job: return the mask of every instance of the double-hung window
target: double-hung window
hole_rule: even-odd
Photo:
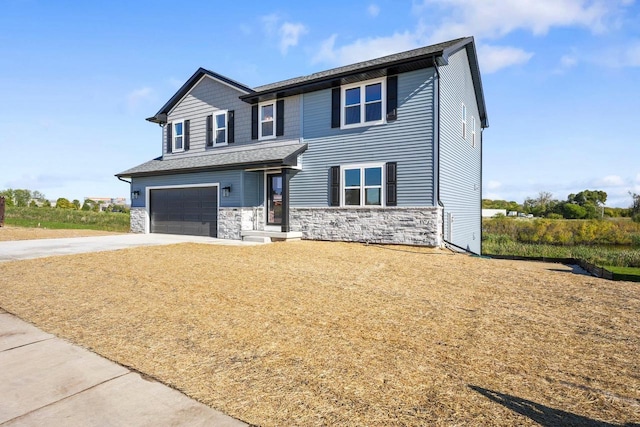
[[[472,147],[475,148],[476,144],[476,123],[475,116],[472,116],[471,119],[471,139]]]
[[[382,124],[386,115],[385,88],[386,79],[376,79],[349,85],[342,86],[341,103],[341,127],[346,128]]]
[[[227,145],[228,140],[227,127],[227,111],[218,111],[213,114],[213,139],[214,137],[213,145]]]
[[[461,135],[463,139],[466,139],[466,135],[467,131],[466,127],[467,123],[467,114],[466,107],[464,103],[462,103],[461,106]]]
[[[173,122],[172,127],[172,151],[175,152],[184,151],[184,121],[176,121],[178,122]]]
[[[258,125],[259,133],[259,139],[271,139],[276,137],[276,131],[275,127],[276,121],[276,101],[264,103],[259,104],[259,121]]]
[[[367,164],[365,165],[342,166],[342,180],[343,184],[342,195],[344,206],[383,206],[383,184],[384,164]]]

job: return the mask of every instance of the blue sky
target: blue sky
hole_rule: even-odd
[[[640,6],[632,0],[461,0],[277,2],[165,1],[90,1],[0,0],[0,167],[0,188],[26,188],[43,192],[50,199],[61,197],[83,200],[85,196],[128,197],[129,187],[113,175],[161,154],[160,127],[143,120],[154,114],[201,65],[252,87],[463,36],[474,36],[476,40],[490,125],[484,132],[483,197],[519,201],[547,190],[560,200],[583,189],[606,190],[609,206],[629,207],[629,191],[640,193],[639,101],[640,97]]]

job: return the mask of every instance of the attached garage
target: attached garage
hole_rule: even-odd
[[[218,188],[214,186],[209,187],[195,187],[151,189],[149,192],[150,233],[193,235],[217,237]]]

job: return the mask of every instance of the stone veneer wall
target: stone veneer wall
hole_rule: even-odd
[[[264,211],[263,207],[227,208],[220,207],[218,211],[218,238],[224,239],[241,240],[241,230],[260,230],[264,229]]]
[[[340,241],[352,241],[376,243],[421,245],[435,247],[439,247],[443,245],[442,232],[442,208],[436,207],[406,208],[400,207],[388,207],[384,208],[290,208],[290,226],[292,231],[302,231],[304,239]]]
[[[130,231],[133,233],[144,233],[145,231],[146,210],[142,207],[132,207],[130,210]]]

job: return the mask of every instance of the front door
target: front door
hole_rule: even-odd
[[[282,223],[283,190],[282,181],[282,176],[281,172],[276,174],[267,174],[267,225],[281,225]]]

